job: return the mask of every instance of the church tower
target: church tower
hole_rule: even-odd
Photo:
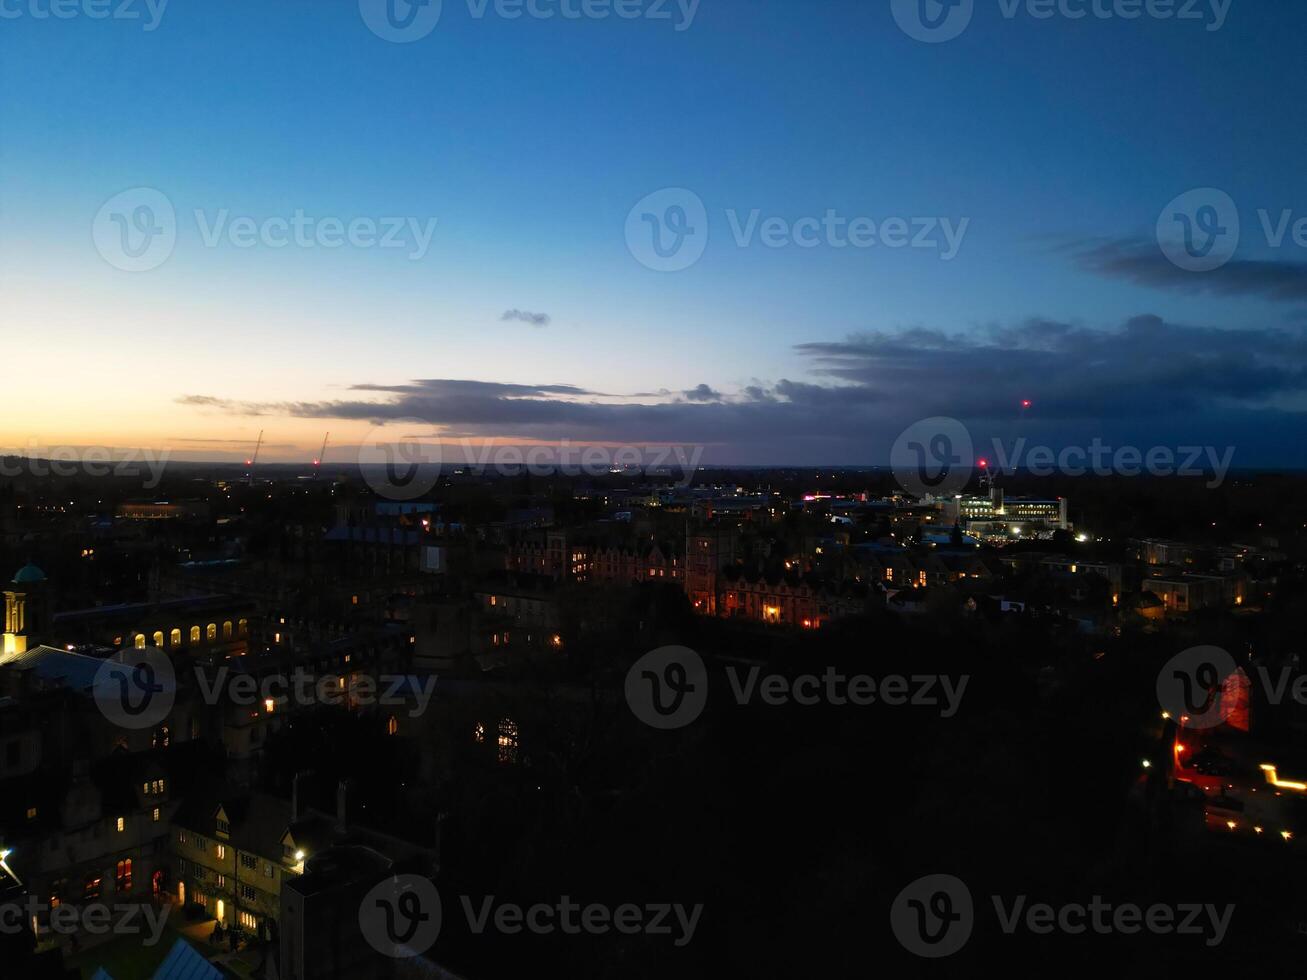
[[[29,563],[15,574],[9,588],[4,590],[5,613],[4,617],[3,654],[19,654],[27,652],[28,636],[40,625],[33,620],[39,618],[40,598],[46,579],[44,573],[34,564]]]

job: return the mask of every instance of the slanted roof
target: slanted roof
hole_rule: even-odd
[[[199,951],[183,938],[179,937],[153,976],[152,980],[227,980],[228,975],[207,960]]]
[[[42,680],[48,682],[64,681],[70,689],[88,691],[93,687],[97,673],[104,662],[100,659],[44,645],[40,645],[21,653],[0,654],[0,667],[7,667],[19,670],[31,670]]]

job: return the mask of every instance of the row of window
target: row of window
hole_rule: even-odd
[[[202,636],[206,642],[216,642],[219,632],[218,623],[209,623],[202,632],[200,625],[190,626],[189,641],[192,645],[200,643]],[[182,629],[173,627],[168,636],[168,645],[175,648],[182,645]],[[227,642],[233,638],[233,621],[223,621],[221,628],[222,639]],[[235,629],[242,638],[248,635],[248,620],[243,618],[237,621]],[[164,631],[154,631],[152,638],[154,647],[163,648],[165,643]],[[143,633],[137,633],[134,638],[134,647],[145,648],[147,644],[147,636]]]
[[[188,845],[199,851],[207,851],[211,842],[201,835],[188,834],[186,830],[179,830],[177,834],[178,843],[182,845]],[[241,866],[249,870],[256,870],[260,862],[257,855],[238,851]],[[227,853],[227,845],[214,842],[213,847],[214,856],[219,860],[225,860]],[[273,878],[275,874],[274,867],[271,862],[263,861],[263,877]],[[202,867],[198,863],[195,867],[198,877]],[[183,873],[187,864],[183,860],[182,867]]]
[[[178,869],[183,877],[189,875],[195,882],[207,882],[211,878],[217,890],[226,891],[228,886],[228,878],[226,874],[213,872],[208,868],[200,864],[195,864],[188,866],[186,860],[180,860]],[[240,881],[237,885],[237,891],[240,898],[245,901],[256,901],[260,897],[257,889],[251,885]],[[130,861],[128,861],[128,876],[130,880]],[[269,863],[268,870],[272,869]]]

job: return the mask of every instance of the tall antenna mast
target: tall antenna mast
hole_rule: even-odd
[[[330,433],[328,431],[324,436],[320,452],[317,457],[313,460],[314,474],[314,478],[317,478],[320,466],[325,458],[325,453]]]
[[[260,430],[253,455],[247,462],[249,469],[247,476],[247,482],[249,486],[253,486],[254,478],[254,466],[256,465],[258,456],[261,446],[264,431]]]

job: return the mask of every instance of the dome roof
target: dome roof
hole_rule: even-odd
[[[14,584],[32,584],[44,582],[46,579],[44,572],[34,564],[29,562],[15,574],[12,580]]]

